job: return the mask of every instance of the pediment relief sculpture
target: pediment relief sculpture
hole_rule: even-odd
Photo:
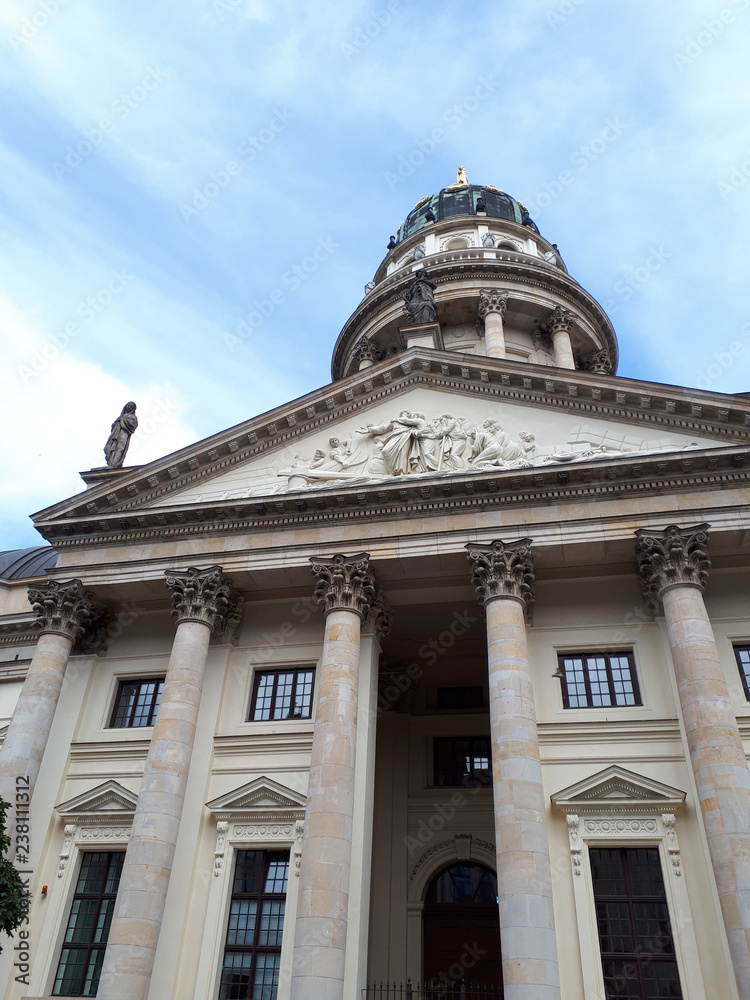
[[[497,419],[489,418],[480,423],[447,412],[429,419],[421,412],[402,410],[397,416],[377,424],[366,424],[347,438],[330,437],[327,447],[320,447],[311,455],[297,454],[290,465],[278,470],[278,476],[287,478],[287,485],[272,491],[296,490],[348,481],[355,483],[396,477],[467,471],[500,471],[615,457],[626,454],[682,450],[700,447],[696,441],[683,444],[659,442],[650,447],[639,439],[618,433],[604,434],[582,428],[574,428],[564,445],[539,445],[534,434],[522,429],[512,437]]]

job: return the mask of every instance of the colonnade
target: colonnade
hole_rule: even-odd
[[[559,1000],[560,992],[538,731],[527,648],[526,613],[535,595],[532,539],[467,545],[472,580],[486,614],[496,847],[505,1000]],[[363,620],[382,634],[389,623],[367,553],[311,560],[318,599],[326,615],[317,697],[294,942],[291,1000],[344,1000],[355,787],[360,646]],[[637,531],[636,556],[645,598],[656,613],[663,609],[688,747],[741,1000],[750,998],[750,775],[703,598],[709,565],[707,524],[684,528],[672,525],[661,531]],[[210,635],[221,630],[237,596],[219,566],[167,574],[177,628],[125,860],[98,993],[99,1000],[146,1000],[180,822]],[[79,581],[53,582],[33,590],[32,600],[39,617],[40,639],[0,755],[0,779],[6,783],[22,771],[37,776],[72,643],[91,616],[91,599]]]

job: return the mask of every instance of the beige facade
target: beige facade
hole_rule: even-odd
[[[502,974],[506,1000],[602,1000],[626,979],[676,981],[685,1000],[750,1000],[748,839],[750,835],[750,710],[740,651],[750,648],[750,486],[748,482],[750,399],[616,377],[617,346],[609,321],[534,227],[473,210],[402,233],[336,344],[332,384],[149,466],[88,472],[86,491],[35,516],[60,558],[45,575],[0,579],[0,768],[6,798],[33,779],[29,852],[16,852],[33,888],[28,932],[0,955],[2,1000],[74,995],[62,971],[66,932],[86,861],[94,854],[123,863],[98,993],[109,1000],[204,1000],[252,994],[221,985],[230,923],[257,900],[237,889],[239,866],[260,858],[289,860],[282,931],[240,948],[251,978],[267,959],[278,972],[269,999],[361,1000],[367,981],[438,981],[448,991]],[[656,866],[661,876],[649,900],[660,923],[635,960],[603,957],[597,913],[604,857]],[[406,346],[403,298],[415,271],[425,267],[434,282],[437,318],[423,324],[427,346]],[[166,677],[159,713],[142,725],[116,715],[128,682],[145,692]],[[452,909],[442,893],[451,879],[497,879],[497,903]],[[74,588],[87,613],[61,625],[58,583]],[[271,718],[259,718],[266,690]]]

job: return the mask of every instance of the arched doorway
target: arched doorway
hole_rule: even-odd
[[[502,998],[502,973],[496,875],[488,868],[477,863],[457,863],[443,870],[432,879],[426,894],[423,913],[423,972],[425,985],[450,990],[464,984],[492,984],[498,988],[492,996]]]

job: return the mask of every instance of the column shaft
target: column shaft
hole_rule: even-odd
[[[750,1000],[750,775],[743,746],[701,590],[694,585],[676,585],[665,589],[661,595],[688,745],[713,868],[741,1000]]]
[[[72,636],[52,632],[40,635],[33,658],[12,716],[0,753],[0,796],[12,805],[5,818],[10,830],[14,825],[16,777],[29,778],[29,786],[23,785],[23,791],[33,792],[55,713],[73,641]]]
[[[490,357],[502,359],[506,357],[506,351],[504,333],[503,318],[501,312],[493,311],[487,313],[484,320],[484,338],[486,355]]]
[[[361,618],[355,611],[339,608],[329,611],[326,620],[323,652],[318,681],[318,695],[305,822],[305,837],[301,862],[291,994],[293,1000],[341,1000],[343,995],[354,804],[359,659]]]
[[[558,367],[568,369],[574,370],[576,367],[571,345],[570,334],[566,328],[555,328],[552,333],[555,362]]]
[[[178,623],[158,714],[149,750],[123,869],[97,996],[101,1000],[145,1000],[148,992],[178,833],[195,733],[211,629],[210,625],[201,621],[185,620]]]
[[[560,992],[551,885],[551,870],[545,818],[545,808],[533,690],[529,668],[523,603],[515,598],[495,597],[486,601],[490,708],[499,908],[505,1000],[559,1000]]]

